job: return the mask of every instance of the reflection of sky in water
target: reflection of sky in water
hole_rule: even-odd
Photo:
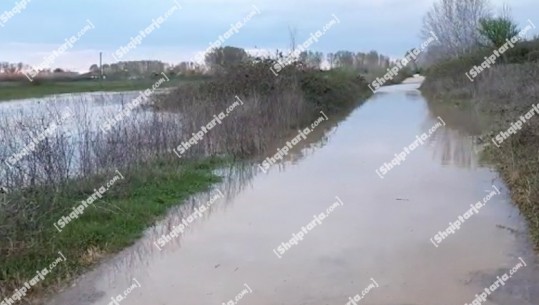
[[[103,92],[57,95],[44,98],[39,98],[11,101],[0,103],[0,138],[6,138],[11,145],[4,145],[0,150],[0,159],[4,159],[16,153],[21,153],[32,141],[29,134],[33,134],[36,139],[41,135],[46,135],[46,130],[54,131],[47,138],[52,139],[53,144],[57,140],[67,143],[66,151],[73,151],[73,158],[70,164],[73,175],[76,175],[80,165],[80,150],[78,146],[83,145],[82,139],[92,139],[103,132],[99,127],[105,122],[122,112],[141,93],[132,91],[133,92]],[[150,122],[153,117],[158,115],[159,121],[174,124],[178,127],[179,114],[164,112],[157,113],[145,105],[144,102],[121,118],[114,126],[121,127],[140,127]],[[28,158],[24,158],[15,164],[21,167],[29,167]],[[69,113],[73,114],[59,124],[58,118]],[[51,128],[52,123],[57,123],[56,128]],[[7,166],[2,168],[7,171]],[[126,130],[135,130],[130,128]]]
[[[480,134],[480,117],[470,108],[464,109],[458,108],[449,103],[441,103],[435,101],[427,104],[430,111],[429,117],[425,119],[424,125],[434,124],[437,116],[442,117],[447,126],[436,131],[434,135],[430,140],[434,157],[444,165],[454,165],[466,168],[472,168],[478,166],[479,158],[478,154],[479,148],[476,142]]]
[[[475,142],[476,137],[467,135],[457,130],[446,128],[435,131],[436,132],[430,140],[432,147],[434,158],[440,161],[444,165],[454,165],[466,168],[473,168],[478,166],[478,160],[477,149]]]
[[[294,156],[307,155],[299,160],[285,163],[287,167],[264,174],[249,165],[222,169],[225,181],[217,186],[228,198],[218,202],[185,233],[159,251],[152,243],[193,212],[194,208],[206,202],[215,191],[193,197],[185,204],[171,210],[168,216],[146,232],[144,238],[101,267],[49,304],[71,305],[73,299],[85,294],[91,300],[85,304],[101,304],[117,291],[129,286],[133,277],[139,279],[143,287],[127,301],[132,305],[156,303],[170,305],[181,303],[185,305],[220,304],[236,294],[245,282],[255,291],[246,302],[257,305],[281,304],[286,305],[346,304],[348,296],[355,295],[375,278],[384,291],[372,291],[368,296],[368,304],[378,305],[397,304],[428,305],[435,299],[441,304],[465,303],[492,278],[478,279],[477,274],[498,274],[490,271],[514,265],[514,252],[526,249],[522,255],[528,260],[533,254],[524,242],[497,228],[498,224],[520,229],[524,226],[518,212],[505,195],[493,198],[489,209],[483,211],[459,233],[444,242],[443,249],[435,249],[429,241],[431,236],[485,195],[484,190],[491,189],[495,174],[484,168],[463,168],[458,160],[444,165],[432,153],[449,141],[464,142],[465,133],[456,131],[450,125],[440,128],[450,131],[451,136],[440,133],[431,142],[416,149],[403,164],[394,168],[382,181],[373,170],[435,124],[438,113],[431,116],[425,102],[420,95],[395,86],[377,94],[337,124],[330,124],[330,133],[321,132],[319,137],[304,143],[310,148],[325,143],[313,151],[300,147]],[[332,203],[337,194],[345,204],[280,259],[276,258],[272,250]],[[537,279],[523,272],[525,283],[537,283]],[[446,158],[452,159],[456,154],[449,154]],[[501,291],[497,295],[510,295]],[[466,146],[457,144],[463,151]]]
[[[121,110],[125,104],[129,103],[138,96],[138,92],[96,92],[92,93],[68,94],[57,95],[43,98],[36,98],[4,102],[0,103],[0,116],[11,118],[11,123],[15,120],[24,118],[25,122],[32,119],[38,119],[52,117],[65,112],[69,109],[76,114],[73,120],[67,122],[62,128],[69,129],[74,128],[78,119],[83,115],[88,118],[94,128],[98,126],[103,120],[117,114]]]
[[[428,140],[427,144],[432,152],[433,158],[444,165],[453,165],[468,168],[477,166],[478,160],[476,143],[474,144],[479,133],[479,120],[475,112],[471,109],[464,110],[451,106],[440,105],[435,103],[429,103],[427,108],[417,107],[418,103],[422,104],[426,101],[419,91],[414,89],[416,85],[408,84],[388,87],[381,90],[361,109],[375,109],[367,115],[363,115],[363,119],[372,124],[372,129],[378,130],[378,137],[371,144],[375,150],[373,152],[397,153],[415,141],[416,136],[426,132],[439,122],[438,115],[447,125],[437,129]],[[396,131],[403,136],[392,142],[399,148],[392,150],[384,140]],[[378,100],[389,107],[377,107]],[[393,96],[391,100],[384,98],[389,94]],[[410,124],[410,121],[422,123],[419,125]],[[369,133],[370,130],[358,131],[362,133]]]

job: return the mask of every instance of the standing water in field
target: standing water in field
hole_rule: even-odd
[[[385,87],[344,119],[331,118],[315,130],[288,155],[288,161],[271,166],[264,174],[257,166],[232,170],[230,178],[207,194],[200,195],[171,211],[165,219],[149,230],[140,241],[78,280],[75,285],[45,303],[53,305],[109,304],[121,294],[122,304],[198,305],[202,304],[301,305],[341,304],[392,305],[477,304],[537,305],[539,297],[537,262],[526,236],[526,226],[496,173],[479,163],[474,140],[479,132],[477,119],[471,114],[429,105],[417,89],[420,84],[412,83]],[[140,285],[124,294],[136,280]],[[274,154],[272,149],[262,159]]]

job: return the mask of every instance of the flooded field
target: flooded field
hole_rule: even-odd
[[[539,275],[536,258],[526,237],[526,226],[496,173],[478,161],[476,137],[479,133],[478,118],[471,114],[429,105],[417,89],[419,84],[413,82],[384,88],[345,118],[330,118],[296,147],[285,162],[272,166],[266,174],[257,166],[224,170],[225,182],[207,194],[200,195],[169,213],[165,219],[147,231],[144,238],[115,257],[108,260],[44,304],[63,305],[110,304],[113,298],[123,304],[198,305],[202,304],[303,305],[345,304],[396,305],[469,304],[506,273],[512,276],[493,290],[482,304],[493,305],[537,305],[539,298]]]
[[[25,185],[30,185],[38,181],[52,180],[44,177],[42,172],[57,172],[55,179],[60,177],[71,178],[87,174],[90,167],[103,167],[103,155],[112,155],[113,145],[119,143],[118,133],[129,139],[129,143],[135,144],[134,139],[138,138],[141,143],[135,147],[152,146],[148,144],[150,137],[140,133],[154,134],[158,124],[162,130],[164,126],[175,126],[171,129],[174,133],[180,125],[181,114],[154,110],[151,98],[158,97],[161,91],[147,98],[142,96],[142,92],[130,91],[128,92],[103,92],[60,94],[38,99],[27,99],[8,101],[0,103],[0,136],[3,140],[0,149],[0,160],[5,166],[0,167],[0,185],[12,189]],[[116,153],[125,159],[127,145],[122,145],[121,152],[116,148]]]

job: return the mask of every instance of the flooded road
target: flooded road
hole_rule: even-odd
[[[121,293],[123,300],[116,303],[136,305],[206,305],[210,304],[293,305],[358,304],[387,305],[436,305],[469,303],[511,268],[521,265],[508,281],[493,292],[483,304],[537,305],[539,301],[537,261],[526,237],[526,227],[516,208],[512,204],[506,189],[495,172],[479,164],[474,143],[479,128],[473,114],[468,117],[456,110],[430,106],[417,90],[417,82],[382,89],[343,120],[332,118],[296,147],[286,163],[272,166],[266,174],[256,168],[233,171],[229,179],[208,194],[200,196],[172,211],[167,218],[148,231],[142,240],[78,280],[75,284],[46,303],[52,305],[110,304]],[[436,129],[424,143],[414,148],[399,165],[395,165],[381,177],[374,171],[381,167],[441,121],[445,125]],[[194,210],[222,192],[227,199],[217,199],[202,216],[187,224],[185,231],[165,243],[159,240],[192,214]],[[486,203],[470,216],[468,212],[477,201]],[[361,301],[348,300],[359,294]]]

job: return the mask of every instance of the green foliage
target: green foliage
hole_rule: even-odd
[[[301,78],[301,87],[308,102],[314,104],[316,110],[321,110],[331,112],[343,109],[356,102],[360,97],[365,95],[368,90],[367,84],[364,78],[348,70],[342,69],[335,69],[328,71],[314,71],[303,74]]]
[[[479,20],[480,26],[479,31],[482,36],[489,41],[492,46],[499,48],[506,43],[506,39],[510,39],[515,36],[519,33],[518,27],[513,21],[506,17],[498,17],[496,18],[483,18]]]
[[[182,203],[191,195],[208,189],[211,185],[220,181],[220,177],[213,175],[213,170],[227,162],[216,158],[185,163],[156,162],[129,172],[124,172],[125,180],[121,180],[116,184],[99,200],[85,210],[84,214],[67,225],[62,232],[58,232],[52,224],[62,217],[70,213],[73,207],[94,192],[94,187],[110,179],[110,175],[103,175],[72,182],[59,192],[52,192],[46,188],[27,189],[13,195],[15,200],[23,200],[31,202],[41,202],[34,212],[19,211],[13,215],[0,215],[0,221],[4,224],[0,229],[0,252],[1,262],[0,283],[0,295],[5,295],[22,285],[24,281],[35,276],[35,272],[58,257],[59,249],[66,256],[67,261],[58,265],[53,271],[54,275],[45,279],[37,289],[52,285],[79,273],[91,266],[101,257],[118,251],[130,245],[142,236],[143,231],[166,213],[169,208]],[[39,214],[30,221],[24,215]]]
[[[354,102],[368,91],[367,83],[358,73],[348,69],[335,69],[327,71],[305,67],[302,62],[294,62],[284,67],[277,76],[271,71],[274,61],[269,59],[255,61],[249,61],[230,66],[224,71],[209,82],[201,84],[197,91],[208,96],[249,95],[255,93],[264,96],[276,96],[288,91],[295,90],[298,86],[306,97],[306,101],[313,104],[315,112],[322,110],[330,111],[339,109]]]
[[[530,41],[525,41],[517,44],[514,48],[510,49],[506,53],[506,57],[507,63],[526,63],[530,61],[530,54],[534,52],[539,51],[539,39],[535,39]]]
[[[528,54],[528,60],[529,62],[533,62],[535,63],[539,62],[539,50],[534,50]]]
[[[427,78],[432,77],[446,77],[461,76],[465,79],[464,73],[469,71],[475,65],[479,65],[485,60],[484,57],[490,55],[491,51],[487,49],[480,49],[474,53],[463,56],[445,61],[437,63],[431,66],[425,71],[425,75]]]

